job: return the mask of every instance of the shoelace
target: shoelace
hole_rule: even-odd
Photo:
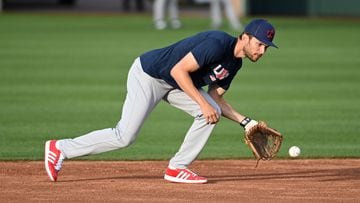
[[[62,164],[64,160],[63,155],[62,157],[61,153],[58,161],[56,165],[55,164],[55,168],[57,171],[61,171],[60,170],[62,166]]]
[[[191,174],[191,175],[197,177],[195,176],[199,176],[197,174],[188,169],[185,169],[185,171]]]

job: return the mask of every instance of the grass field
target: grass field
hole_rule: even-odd
[[[120,117],[122,104],[125,96],[125,84],[127,72],[133,60],[144,51],[164,46],[200,31],[208,29],[208,19],[184,17],[184,29],[157,31],[151,27],[151,16],[91,15],[68,15],[2,14],[0,21],[0,160],[43,160],[43,145],[45,140],[76,137],[90,131],[114,126]],[[294,144],[302,148],[302,157],[360,157],[360,138],[359,134],[360,106],[360,21],[348,19],[312,19],[290,18],[270,18],[277,29],[275,40],[280,49],[269,49],[267,54],[257,63],[246,62],[225,97],[241,112],[255,119],[264,120],[284,134],[285,138],[279,157],[287,158],[287,149]],[[136,143],[125,150],[119,150],[84,158],[91,159],[139,160],[148,159],[168,159],[176,152],[182,141],[184,135],[193,120],[182,112],[162,103],[153,113],[145,124]],[[247,158],[252,156],[249,150],[242,140],[242,129],[237,125],[223,118],[201,155],[201,159]],[[224,30],[236,35],[235,31]],[[249,22],[250,18],[243,21]]]

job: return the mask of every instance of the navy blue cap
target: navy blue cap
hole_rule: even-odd
[[[258,40],[267,45],[270,46],[278,48],[273,42],[272,42],[275,35],[275,28],[267,21],[263,19],[256,19],[252,21],[245,27],[245,28],[244,32],[249,34],[257,38]]]

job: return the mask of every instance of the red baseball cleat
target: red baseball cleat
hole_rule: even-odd
[[[46,142],[45,147],[45,166],[47,174],[51,180],[52,181],[57,181],[57,177],[62,165],[63,159],[63,158],[60,151],[56,147],[56,140],[50,140]]]
[[[168,167],[165,173],[164,178],[166,180],[177,183],[207,183],[207,179],[204,177],[199,176],[190,170],[188,169],[172,169]]]

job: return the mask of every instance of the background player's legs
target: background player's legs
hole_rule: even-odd
[[[167,25],[166,22],[165,15],[165,11],[167,0],[154,0],[153,7],[153,19],[155,27],[155,28],[160,30],[165,29]]]
[[[213,29],[219,29],[221,27],[222,23],[222,14],[220,0],[210,0],[210,11],[211,25]]]
[[[168,15],[169,15],[172,28],[177,29],[181,27],[181,22],[179,18],[179,11],[178,4],[178,0],[171,0],[169,1],[168,10]]]
[[[225,13],[228,19],[231,26],[234,30],[240,30],[241,28],[242,27],[237,15],[236,16],[235,10],[231,1],[232,0],[222,0],[223,3],[225,8]]]
[[[202,116],[202,113],[198,104],[190,98],[187,94],[182,91],[176,89],[169,92],[164,99],[173,106],[182,110],[188,113],[194,117],[194,121],[192,125],[188,131],[182,144],[179,150],[175,155],[170,161],[169,165],[176,168],[187,168],[188,165],[196,159],[205,145],[212,131],[216,124],[207,124],[206,119]],[[219,115],[221,115],[221,111],[219,106],[217,104],[204,90],[200,89],[200,93],[204,96],[211,105],[217,109]]]
[[[127,95],[123,107],[121,119],[115,128],[109,128],[91,132],[85,135],[72,139],[59,140],[59,147],[65,158],[70,158],[100,153],[128,146],[135,140],[139,131],[148,115],[171,87],[161,80],[154,79],[142,71],[140,60],[136,59],[129,72],[127,84]]]

